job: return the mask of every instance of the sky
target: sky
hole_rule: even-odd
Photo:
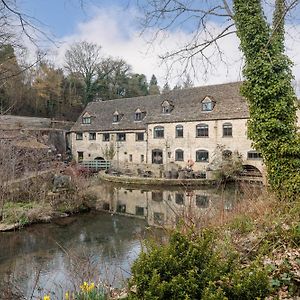
[[[72,43],[84,40],[102,45],[102,57],[111,56],[121,58],[132,66],[133,72],[145,74],[149,81],[153,73],[157,76],[159,85],[163,86],[167,80],[172,87],[186,79],[181,73],[182,63],[173,64],[172,72],[168,72],[171,65],[163,63],[159,56],[169,51],[176,49],[185,42],[189,40],[193,34],[194,23],[190,22],[183,26],[175,26],[162,31],[153,42],[153,35],[158,31],[155,26],[143,33],[140,21],[143,16],[141,12],[136,9],[134,0],[112,0],[86,0],[82,7],[79,0],[18,0],[21,9],[28,15],[36,19],[35,23],[54,40],[55,44],[47,42],[42,44],[47,48],[50,59],[59,67],[63,66],[65,52]],[[201,60],[196,62],[194,72],[190,73],[195,86],[238,81],[242,79],[242,67],[243,63],[242,56],[239,50],[239,40],[234,34],[218,42],[223,54],[223,62],[209,50],[208,55],[211,55],[212,65],[207,67]],[[293,70],[296,80],[300,82],[300,21],[289,28],[286,43],[287,53],[294,63]],[[211,20],[208,25],[216,32],[222,29],[223,25],[216,20]],[[27,44],[33,54],[35,50],[33,45]]]

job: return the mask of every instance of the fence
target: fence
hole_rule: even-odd
[[[80,165],[91,170],[96,171],[102,170],[106,170],[111,167],[111,163],[110,161],[102,160],[93,160],[89,161],[82,161],[81,160]]]

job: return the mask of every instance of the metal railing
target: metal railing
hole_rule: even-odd
[[[88,169],[96,171],[102,170],[106,170],[111,167],[111,163],[110,161],[102,160],[92,160],[88,161],[83,161],[79,162],[80,165]]]

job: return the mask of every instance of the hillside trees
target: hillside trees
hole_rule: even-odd
[[[274,4],[272,25],[265,16],[265,1],[257,0],[250,1],[238,0],[229,1],[223,0],[207,2],[203,1],[195,1],[153,0],[146,1],[144,26],[148,27],[155,26],[161,29],[173,29],[188,21],[188,27],[193,29],[190,40],[180,48],[170,51],[163,55],[163,59],[169,59],[173,62],[180,62],[185,70],[196,70],[194,62],[197,60],[205,70],[212,65],[211,53],[215,51],[222,62],[223,54],[218,41],[226,36],[237,33],[241,43],[240,47],[245,57],[243,72],[245,80],[241,92],[249,102],[250,116],[248,133],[253,142],[253,146],[261,152],[268,171],[269,183],[281,199],[300,199],[300,140],[296,130],[296,96],[292,86],[291,62],[284,52],[284,27],[286,15],[296,7],[298,0],[276,0]],[[220,22],[219,30],[215,30],[211,22]]]

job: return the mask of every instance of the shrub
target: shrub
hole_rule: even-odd
[[[266,272],[255,265],[249,266],[242,269],[235,253],[230,252],[225,255],[216,247],[216,240],[214,234],[209,231],[203,231],[199,237],[192,234],[184,235],[178,232],[172,233],[168,244],[161,246],[154,244],[147,244],[147,252],[142,252],[132,267],[133,278],[130,285],[136,285],[137,295],[131,294],[130,299],[205,299],[215,300],[234,299],[254,299],[257,297],[263,297],[269,294],[269,282]]]

